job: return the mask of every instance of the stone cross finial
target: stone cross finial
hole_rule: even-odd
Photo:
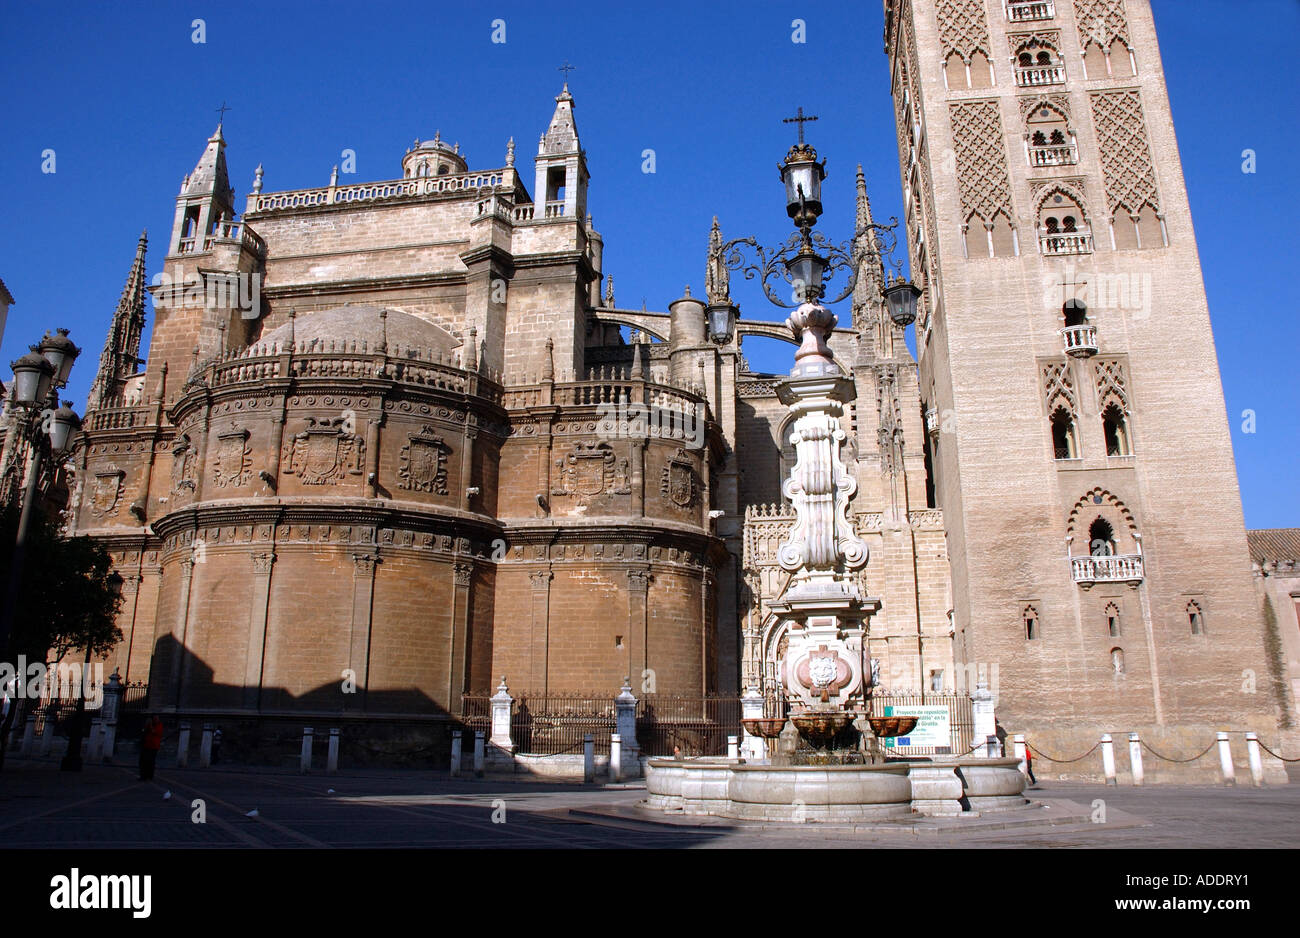
[[[801,146],[804,142],[804,123],[818,120],[818,116],[805,116],[802,107],[798,107],[796,116],[783,119],[783,123],[798,123],[798,142]]]

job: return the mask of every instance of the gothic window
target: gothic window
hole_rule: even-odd
[[[1133,454],[1128,430],[1127,419],[1119,405],[1112,401],[1105,409],[1102,414],[1103,428],[1108,456],[1128,456]]]
[[[1032,87],[1061,84],[1065,81],[1065,74],[1060,55],[1047,38],[1036,36],[1027,37],[1008,37],[1019,43],[1014,52],[1016,83],[1022,87]]]
[[[1118,607],[1113,603],[1108,603],[1105,609],[1105,614],[1107,626],[1107,632],[1110,637],[1120,637],[1120,615]]]
[[[1078,198],[1065,186],[1054,186],[1039,198],[1038,225],[1040,252],[1045,255],[1088,254],[1092,252],[1092,240],[1086,214]]]
[[[1091,524],[1089,530],[1089,548],[1091,556],[1113,556],[1116,552],[1115,534],[1111,525],[1106,519],[1099,516]]]
[[[1189,602],[1186,608],[1190,628],[1193,635],[1199,635],[1204,634],[1204,619],[1202,610],[1199,604],[1194,600]]]
[[[1054,459],[1061,460],[1079,458],[1076,430],[1073,415],[1063,406],[1058,406],[1051,415],[1051,423]]]
[[[1022,614],[1022,619],[1026,640],[1037,640],[1040,636],[1040,621],[1036,608],[1032,605],[1026,606]]]

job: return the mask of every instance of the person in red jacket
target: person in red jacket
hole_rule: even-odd
[[[146,720],[141,738],[140,759],[140,780],[152,780],[155,768],[157,756],[162,744],[164,730],[162,722],[158,716],[151,714]]]
[[[1036,786],[1037,782],[1033,772],[1032,763],[1032,752],[1027,742],[1024,749],[1025,767],[1032,786]]]

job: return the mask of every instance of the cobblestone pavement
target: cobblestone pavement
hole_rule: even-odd
[[[7,847],[441,847],[448,848],[881,847],[1165,847],[1222,848],[1300,847],[1300,826],[1293,823],[1300,805],[1300,784],[1266,788],[1156,787],[1128,788],[1052,783],[1029,793],[1035,799],[1090,815],[1103,800],[1108,822],[932,833],[853,832],[810,825],[756,829],[720,819],[663,824],[634,810],[645,790],[512,780],[449,778],[445,773],[408,770],[355,771],[326,776],[226,766],[202,770],[160,769],[153,782],[139,782],[131,766],[87,765],[82,773],[59,772],[57,762],[10,759],[0,776],[0,841]],[[193,823],[194,799],[204,800],[206,823]]]

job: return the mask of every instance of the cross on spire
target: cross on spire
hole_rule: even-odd
[[[226,111],[231,110],[225,103],[223,99],[223,104],[217,110],[219,114],[219,124],[224,124],[224,114]]]
[[[793,122],[798,124],[798,142],[801,146],[804,142],[804,123],[818,120],[818,116],[805,116],[802,107],[800,106],[795,117],[782,119],[784,123],[791,123]]]
[[[565,79],[566,86],[569,73],[577,68],[568,63],[566,58],[566,62],[556,69],[565,73]]]

